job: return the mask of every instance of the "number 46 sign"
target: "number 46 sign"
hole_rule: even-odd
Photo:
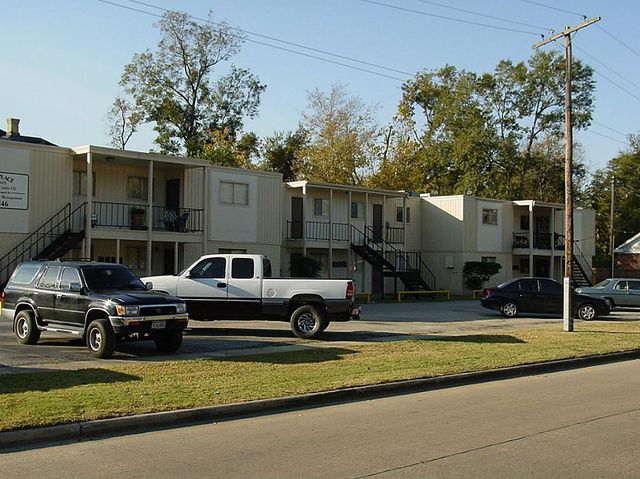
[[[0,172],[0,209],[11,209],[28,210],[28,186],[29,180],[28,175],[4,172]]]

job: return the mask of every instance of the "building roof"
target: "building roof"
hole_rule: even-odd
[[[59,146],[40,137],[36,137],[21,135],[8,135],[4,130],[0,130],[0,141],[11,141],[25,143],[45,145],[52,146]]]
[[[640,232],[625,242],[614,249],[614,253],[640,253]]]

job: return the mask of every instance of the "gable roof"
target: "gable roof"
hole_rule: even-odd
[[[614,253],[640,253],[640,233],[639,233],[629,239],[625,242],[614,249]]]

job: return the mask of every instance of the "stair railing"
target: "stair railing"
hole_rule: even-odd
[[[71,212],[71,204],[69,203],[51,217],[42,225],[23,240],[0,259],[0,284],[6,282],[16,266],[21,262],[30,260],[37,257],[39,253],[52,244],[58,238],[67,231],[73,231],[78,232],[85,228],[78,216],[80,216],[84,219],[83,211],[86,210],[86,202]]]
[[[590,286],[592,283],[592,275],[588,273],[591,273],[591,269],[583,253],[575,240],[573,244],[574,248],[574,252],[573,257],[583,276],[589,283]]]

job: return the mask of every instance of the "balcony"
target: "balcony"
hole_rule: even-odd
[[[182,208],[172,209],[156,206],[152,207],[152,217],[150,222],[148,218],[148,207],[138,204],[103,202],[93,202],[92,227],[99,227],[138,230],[147,230],[150,224],[153,231],[166,231],[184,233],[203,232],[203,209]]]
[[[287,221],[287,240],[331,241],[344,242],[355,242],[351,235],[359,233],[351,230],[353,230],[348,223],[335,223],[311,221],[304,222],[300,221]],[[383,236],[385,241],[390,244],[404,244],[404,229],[392,227],[379,227],[367,226],[366,231],[367,235],[377,241],[381,241]],[[364,233],[359,232],[360,236]]]
[[[553,239],[553,250],[562,250],[564,247],[564,236],[556,233],[553,234],[549,233],[534,233],[533,249],[548,250],[552,250],[552,237]],[[513,249],[529,249],[530,245],[529,239],[530,235],[529,233],[513,233]]]

